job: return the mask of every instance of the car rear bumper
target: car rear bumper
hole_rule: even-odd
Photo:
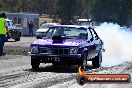
[[[17,31],[11,31],[13,32],[8,32],[8,37],[11,38],[15,39],[15,38],[19,37],[19,32]]]

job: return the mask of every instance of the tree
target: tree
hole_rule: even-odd
[[[92,14],[96,21],[101,22],[106,22],[104,21],[108,22],[112,22],[117,23],[121,25],[125,25],[127,23],[127,19],[129,12],[128,14],[129,10],[129,9],[127,5],[128,5],[127,2],[128,4],[128,0],[96,0],[96,2],[92,11]]]
[[[132,1],[130,0],[0,0],[0,11],[13,12],[21,12],[19,11],[25,12],[36,13],[43,14],[47,14],[54,17],[55,18],[59,18],[67,22],[68,23],[74,16],[78,16],[81,18],[92,18],[99,22],[111,22],[118,23],[122,25],[128,24],[127,23],[128,16],[131,17],[132,15]]]
[[[72,18],[74,13],[73,12],[73,5],[75,2],[75,0],[57,0],[57,9],[56,7],[57,14],[65,23],[69,23],[69,22]]]

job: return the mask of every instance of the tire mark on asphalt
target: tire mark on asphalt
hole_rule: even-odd
[[[31,88],[46,88],[54,85],[59,84],[66,82],[67,82],[76,78],[76,75],[71,75],[73,76],[70,76],[66,78],[56,78],[49,80],[45,81],[41,81],[43,82],[37,84],[37,85],[32,86]]]
[[[13,86],[18,85],[29,82],[31,82],[35,80],[40,80],[43,81],[44,79],[46,84],[44,85],[47,85],[47,81],[50,80],[52,81],[50,83],[55,80],[52,79],[57,79],[56,81],[59,82],[61,81],[57,81],[58,79],[59,78],[63,78],[60,80],[64,80],[66,79],[62,77],[65,75],[68,79],[70,75],[71,77],[71,74],[67,73],[61,73],[57,74],[59,73],[47,72],[38,72],[24,71],[20,71],[20,73],[16,73],[15,75],[15,73],[11,74],[8,75],[8,74],[1,76],[0,77],[0,88],[3,88],[1,87],[6,88]]]

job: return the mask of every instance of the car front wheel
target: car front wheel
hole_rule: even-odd
[[[87,60],[88,54],[85,52],[82,57],[82,65],[85,70],[87,69],[88,65]]]
[[[31,65],[33,70],[38,70],[39,68],[40,63],[32,60],[31,58]]]

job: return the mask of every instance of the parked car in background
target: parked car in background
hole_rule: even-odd
[[[49,28],[49,27],[58,25],[60,23],[44,23],[36,32],[36,37],[37,39],[41,39],[45,34]]]
[[[90,26],[91,24],[89,23],[93,20],[89,19],[77,19],[75,23],[76,25],[85,26]]]
[[[8,39],[14,39],[16,41],[20,41],[20,38],[22,34],[22,25],[20,24],[14,24],[14,26],[12,20],[6,19],[7,30],[6,41],[8,41]]]
[[[56,26],[50,27],[48,31],[46,32],[45,37],[42,38],[44,39],[39,39],[33,42],[30,46],[30,51],[29,53],[31,57],[31,65],[33,69],[38,69],[41,62],[42,63],[51,63],[54,65],[62,64],[65,65],[81,65],[84,67],[88,66],[87,61],[91,60],[94,68],[97,68],[101,66],[102,58],[103,42],[99,37],[93,28],[89,27],[80,26],[72,25],[58,25]]]

